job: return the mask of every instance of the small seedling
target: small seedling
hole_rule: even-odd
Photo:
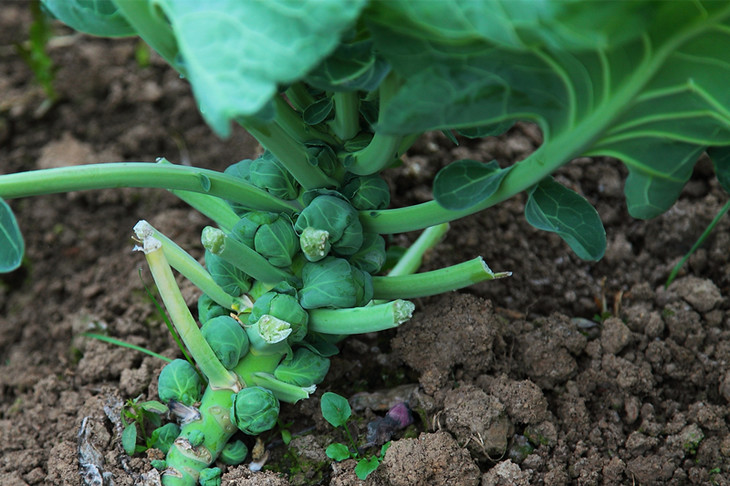
[[[125,451],[131,455],[137,452],[142,452],[152,447],[156,447],[155,443],[159,440],[160,434],[157,430],[161,425],[162,421],[161,416],[169,411],[168,407],[158,401],[153,400],[149,401],[140,401],[139,397],[127,400],[122,409],[121,416],[121,420],[123,428],[122,439],[122,445]],[[148,435],[147,431],[151,425],[156,431]],[[145,444],[137,444],[140,440]]]
[[[326,455],[335,461],[339,462],[351,458],[358,461],[354,471],[359,479],[364,480],[380,465],[390,444],[390,441],[383,445],[378,455],[367,457],[363,457],[359,451],[356,443],[349,429],[348,424],[351,417],[351,408],[348,402],[344,397],[332,392],[325,392],[322,397],[320,404],[323,417],[333,426],[344,430],[346,436],[349,442],[349,446],[342,443],[332,443],[326,449]]]

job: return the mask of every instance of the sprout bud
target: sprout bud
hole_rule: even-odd
[[[232,369],[244,355],[248,352],[249,346],[248,337],[238,321],[228,316],[219,316],[207,321],[201,328],[201,332],[213,351],[223,366],[228,369]]]
[[[221,462],[228,465],[237,465],[243,462],[248,454],[248,449],[244,442],[240,440],[234,440],[225,445],[219,457]]]
[[[198,479],[200,486],[221,486],[221,476],[222,472],[220,468],[215,467],[213,468],[206,468],[201,470],[200,474]]]
[[[249,387],[243,389],[234,396],[231,411],[231,419],[237,426],[240,430],[249,435],[258,435],[272,428],[276,425],[279,413],[280,405],[278,400],[271,391],[261,387]]]
[[[290,343],[301,341],[307,335],[309,315],[301,306],[295,296],[290,294],[295,294],[295,290],[276,287],[278,291],[272,291],[268,292],[257,299],[249,317],[248,324],[257,324],[259,327],[259,332],[263,334],[262,328],[274,326],[276,321],[261,324],[260,319],[266,315],[285,322],[291,336],[287,335]]]
[[[333,257],[328,257],[318,262],[304,264],[302,271],[303,286],[299,293],[301,307],[305,309],[312,309],[325,307],[342,308],[356,307],[364,305],[372,299],[373,294],[372,279],[370,275],[350,265],[347,260]]]
[[[205,438],[205,434],[200,430],[194,429],[187,432],[187,438],[189,442],[192,447],[197,447],[204,443]]]
[[[158,394],[161,401],[166,402],[175,400],[189,406],[198,401],[201,396],[201,383],[200,378],[196,370],[190,363],[182,359],[176,359],[164,367],[160,374],[158,384]]]
[[[180,427],[176,424],[171,422],[152,431],[150,438],[151,445],[166,454],[169,450],[174,441],[180,433]]]

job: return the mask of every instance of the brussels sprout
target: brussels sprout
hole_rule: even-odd
[[[262,387],[249,387],[243,389],[234,396],[230,414],[232,423],[235,423],[240,430],[249,435],[258,435],[272,428],[276,425],[280,408],[280,405],[278,400],[271,391]]]
[[[340,192],[349,200],[353,207],[359,210],[367,210],[384,209],[388,207],[390,203],[390,190],[387,183],[377,174],[365,176],[359,176],[348,173],[343,182]]]
[[[245,159],[229,166],[224,171],[225,174],[242,179],[250,183],[250,168],[253,161],[249,159]],[[232,201],[227,201],[231,208],[239,215],[243,215],[249,210],[240,204]]]
[[[348,256],[357,252],[361,247],[363,240],[363,232],[357,211],[345,200],[335,195],[329,194],[325,194],[315,197],[301,212],[295,223],[295,229],[300,236],[300,243],[304,252],[307,246],[301,242],[301,236],[306,228],[310,228],[328,232],[327,238],[334,254],[341,256]],[[321,259],[320,255],[308,255],[305,251],[305,256],[311,261],[317,261]]]
[[[219,360],[225,368],[232,369],[245,354],[247,354],[249,347],[248,337],[242,327],[236,320],[229,316],[219,316],[205,322],[201,329],[201,332]]]
[[[200,486],[221,486],[221,476],[222,472],[220,468],[215,467],[213,468],[206,468],[201,470],[198,480]]]
[[[227,167],[224,171],[225,174],[245,180],[250,182],[250,175],[251,165],[254,160],[248,159],[244,159]]]
[[[238,296],[249,291],[251,286],[251,278],[239,269],[218,256],[207,250],[205,252],[205,264],[214,281],[223,288],[225,292],[233,296]]]
[[[205,434],[202,430],[196,429],[191,429],[186,432],[186,437],[192,447],[197,447],[204,443],[205,438]]]
[[[166,455],[171,446],[180,433],[180,427],[175,423],[170,422],[152,431],[150,438],[151,446],[160,450]]]
[[[383,237],[376,233],[364,233],[364,238],[362,246],[356,253],[348,258],[349,262],[361,270],[372,275],[378,272],[382,268],[385,263],[386,259],[385,241]]]
[[[228,316],[231,311],[214,302],[207,294],[202,294],[199,298],[197,303],[198,315],[198,320],[201,322],[206,322],[214,317],[223,316]]]
[[[326,175],[331,176],[334,174],[339,164],[336,154],[329,146],[323,143],[309,142],[305,143],[308,160],[311,165],[319,167]]]
[[[201,383],[200,378],[196,370],[188,361],[181,359],[176,359],[164,367],[160,374],[158,384],[158,393],[160,400],[166,403],[171,400],[175,400],[189,406],[200,400],[201,394]]]
[[[249,316],[248,323],[253,325],[257,323],[262,316],[269,315],[286,322],[291,326],[291,333],[288,338],[288,342],[293,343],[303,340],[307,333],[308,314],[299,303],[295,296],[275,291],[269,291],[257,299]]]
[[[301,347],[295,350],[292,358],[284,360],[274,371],[274,375],[278,380],[298,386],[305,387],[321,383],[324,379],[330,367],[330,360],[317,354],[307,348]]]
[[[304,265],[302,271],[303,286],[299,293],[299,302],[304,309],[311,309],[324,307],[345,308],[360,306],[364,305],[372,299],[373,294],[372,277],[368,274],[349,264],[347,260],[333,257],[328,257],[319,262],[309,262]]]
[[[225,445],[220,454],[219,459],[222,463],[229,465],[237,465],[243,462],[248,454],[248,449],[244,442],[240,440],[233,440]]]
[[[260,211],[251,211],[244,215],[232,229],[231,235],[266,258],[271,264],[277,267],[290,267],[294,257],[299,249],[299,242],[291,222],[288,218],[275,213]]]
[[[299,191],[299,186],[295,178],[291,175],[271,152],[266,151],[251,163],[250,168],[250,179],[252,183],[277,197],[288,200],[297,198]]]

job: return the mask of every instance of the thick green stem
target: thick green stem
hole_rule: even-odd
[[[317,100],[309,93],[305,85],[301,82],[296,82],[289,87],[286,91],[285,94],[287,98],[298,111],[302,112]]]
[[[360,132],[359,115],[359,94],[355,91],[349,92],[338,92],[334,93],[333,97],[335,112],[334,120],[330,122],[330,126],[334,134],[342,140],[345,141],[354,137]]]
[[[391,302],[347,309],[329,309],[323,308],[310,310],[308,327],[310,331],[326,334],[341,335],[348,335],[375,332],[396,327],[410,319],[415,308],[411,302],[403,300],[396,300]]]
[[[203,336],[188,308],[175,280],[162,248],[160,241],[148,235],[144,239],[139,249],[144,252],[156,285],[171,319],[183,342],[203,374],[209,379],[209,386],[218,389],[227,389],[236,393],[240,388],[236,375],[228,371],[221,363]]]
[[[229,232],[240,219],[240,218],[233,210],[230,205],[220,198],[205,194],[188,191],[172,190],[172,193],[186,203],[213,221],[223,230]]]
[[[173,190],[183,190],[202,193],[239,203],[252,210],[260,210],[293,214],[302,208],[295,202],[282,200],[255,186],[242,180],[217,171],[177,165],[133,162],[93,164],[38,170],[0,176],[0,197],[8,199],[46,194],[83,190],[128,187],[146,187]]]
[[[312,141],[317,141],[326,143],[332,145],[336,143],[335,139],[329,135],[318,130],[304,122],[300,114],[289,105],[284,98],[280,96],[274,97],[276,108],[276,124],[280,126],[285,132],[301,144]]]
[[[510,276],[510,272],[493,273],[480,256],[476,258],[453,266],[432,271],[415,274],[399,276],[373,277],[374,299],[383,299],[415,298],[439,294],[463,288],[480,282]]]
[[[261,386],[270,390],[279,400],[289,403],[295,403],[300,400],[308,398],[310,394],[315,391],[315,387],[301,387],[283,382],[275,378],[273,372],[290,349],[286,342],[274,343],[267,351],[262,353],[258,350],[253,348],[239,362],[233,370],[246,386]]]
[[[421,265],[424,253],[438,244],[443,239],[449,228],[449,223],[442,224],[426,228],[416,240],[406,251],[395,266],[391,270],[387,275],[393,277],[412,274],[416,272]]]
[[[197,485],[200,471],[210,466],[220,454],[226,444],[237,429],[236,425],[231,422],[230,413],[233,395],[230,390],[218,390],[208,387],[203,396],[199,409],[200,415],[199,419],[183,425],[180,434],[171,447],[166,457],[167,467],[162,476],[162,484],[166,486],[190,486]],[[201,433],[203,438],[202,443],[198,444],[194,437],[201,437]],[[191,439],[197,444],[192,444]]]
[[[335,187],[337,183],[309,161],[309,156],[304,145],[293,138],[280,126],[276,123],[267,123],[252,119],[238,120],[246,130],[253,136],[280,161],[305,190],[327,187]]]
[[[214,301],[225,308],[234,310],[238,313],[249,311],[254,306],[249,298],[232,296],[224,291],[212,278],[208,271],[189,254],[143,219],[135,225],[134,230],[137,237],[140,241],[144,241],[146,237],[153,237],[159,241],[165,256],[169,264],[194,284]]]
[[[358,175],[368,175],[377,173],[395,162],[400,155],[398,151],[401,145],[403,137],[396,135],[387,135],[377,131],[366,148],[347,156],[344,163],[348,171]],[[394,74],[390,73],[382,82],[379,91],[379,104],[381,113],[385,111],[387,104],[397,90],[398,84]]]
[[[256,280],[269,284],[276,284],[282,281],[289,281],[294,277],[285,271],[272,265],[261,255],[246,245],[228,236],[219,229],[208,226],[203,230],[201,238],[204,247],[212,253],[222,258]]]

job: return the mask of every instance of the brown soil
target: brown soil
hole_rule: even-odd
[[[276,433],[264,438],[272,454],[265,472],[252,473],[244,466],[226,469],[223,484],[357,484],[353,460],[332,464],[323,453],[327,444],[344,438],[321,419],[317,396],[329,390],[351,397],[359,434],[393,402],[407,399],[417,415],[415,424],[396,434],[380,468],[364,483],[374,485],[730,484],[730,438],[727,405],[730,400],[729,223],[725,218],[669,290],[662,287],[668,272],[695,241],[726,199],[706,161],[700,164],[676,207],[649,223],[629,218],[622,197],[623,167],[615,161],[583,159],[572,162],[556,177],[594,202],[608,231],[607,257],[597,263],[580,261],[558,237],[534,230],[524,222],[521,197],[455,223],[445,241],[425,259],[427,270],[482,255],[494,270],[511,270],[513,277],[438,297],[418,300],[415,318],[395,332],[346,339],[329,375],[313,399],[282,409],[295,439],[285,448]],[[84,484],[78,456],[92,457],[111,485],[157,484],[147,455],[125,456],[119,442],[118,407],[127,398],[153,399],[161,362],[136,352],[76,336],[94,329],[173,357],[176,349],[138,274],[144,263],[132,250],[131,227],[144,217],[196,256],[200,256],[199,232],[207,221],[165,192],[124,189],[48,196],[12,201],[27,242],[27,264],[0,280],[0,485]],[[168,159],[218,170],[257,151],[256,144],[239,129],[229,141],[218,140],[200,119],[187,84],[155,57],[147,68],[135,62],[135,40],[114,41],[74,35],[60,27],[50,52],[57,68],[58,102],[48,111],[39,110],[45,97],[12,45],[25,39],[29,16],[24,3],[5,3],[0,10],[0,171],[7,173],[53,166],[104,161]],[[440,134],[431,134],[414,147],[404,166],[388,174],[397,206],[427,200],[432,176],[443,165],[459,157],[510,163],[526,156],[541,142],[535,127],[518,125],[505,136],[451,146]],[[193,302],[196,290],[183,283],[184,294]],[[393,243],[405,243],[415,235],[394,236]]]

